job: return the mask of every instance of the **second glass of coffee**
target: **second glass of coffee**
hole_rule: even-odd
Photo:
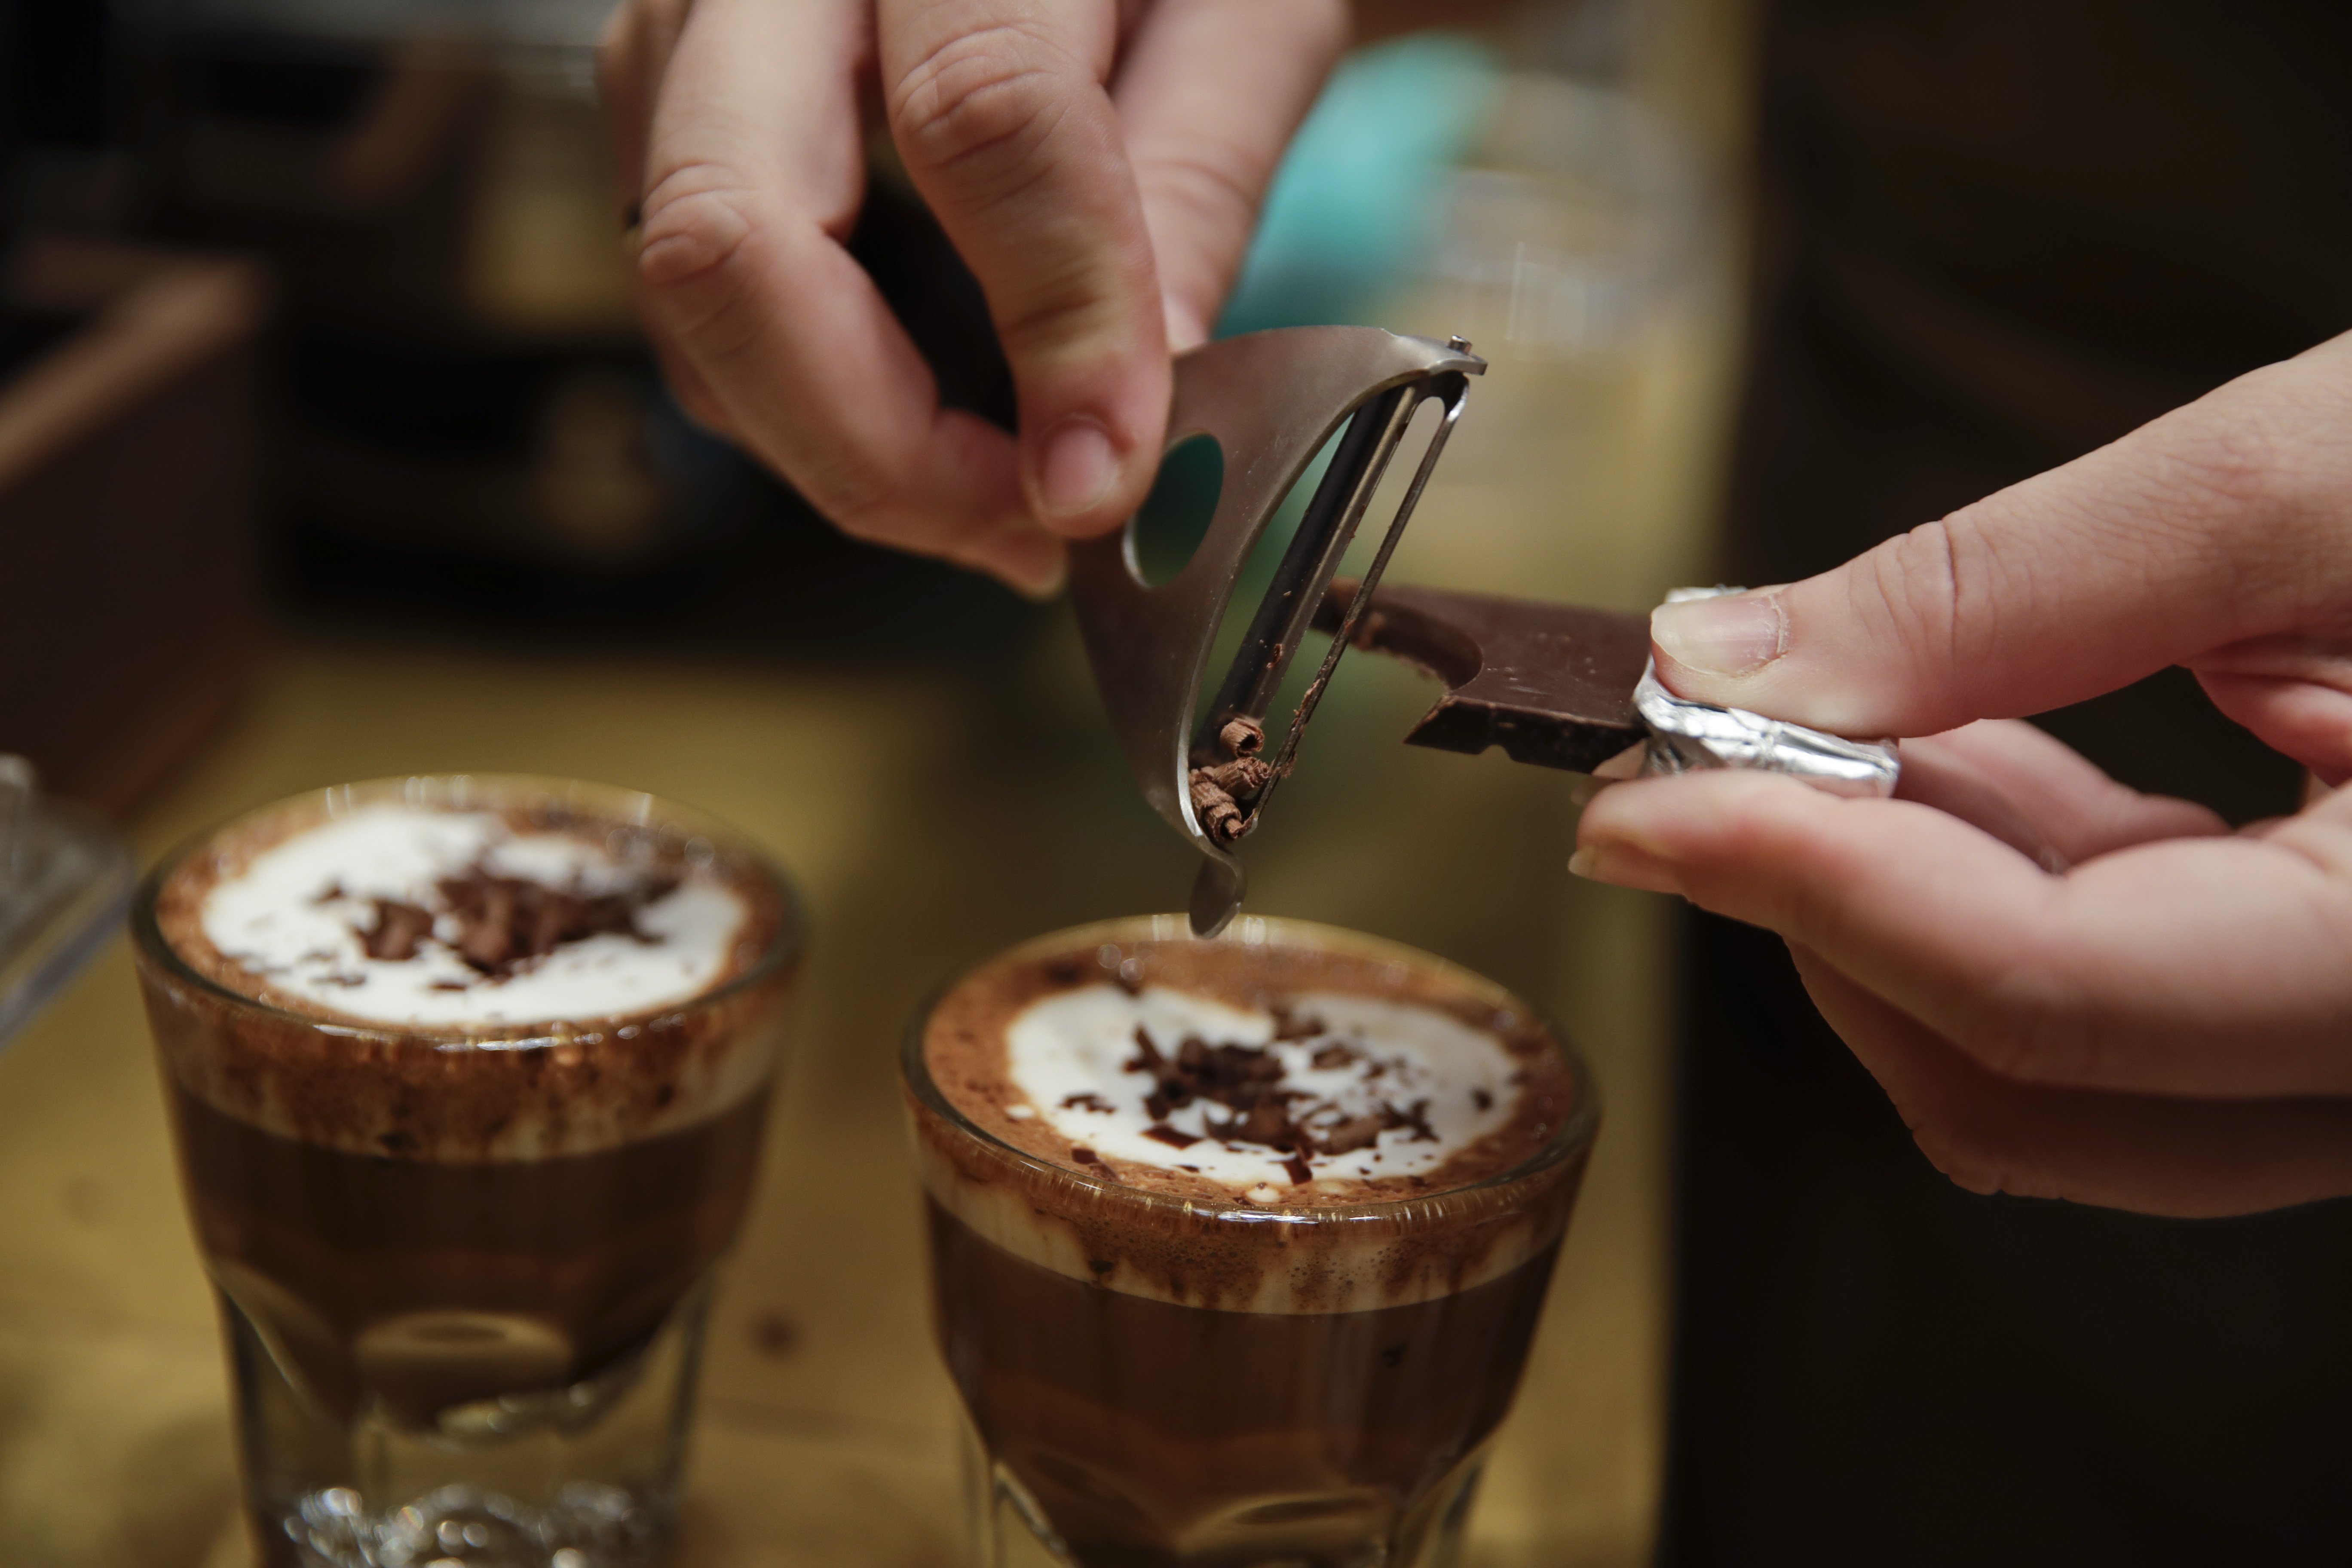
[[[1424,953],[1304,922],[1244,919],[1223,940],[1193,941],[1176,916],[1083,927],[1016,948],[956,983],[911,1030],[902,1064],[928,1204],[938,1336],[973,1434],[979,1556],[989,1568],[1043,1559],[1078,1568],[1433,1568],[1454,1560],[1486,1449],[1514,1397],[1598,1118],[1589,1077],[1539,1019],[1501,988]]]
[[[755,851],[716,825],[643,795],[547,780],[448,776],[347,786],[289,800],[226,825],[156,868],[133,911],[137,960],[163,1067],[192,1218],[229,1338],[247,1501],[258,1550],[271,1568],[422,1568],[427,1564],[594,1568],[653,1562],[670,1535],[704,1312],[715,1267],[732,1243],[749,1200],[802,921],[789,886]]]

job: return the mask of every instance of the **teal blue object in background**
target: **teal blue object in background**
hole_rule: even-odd
[[[1490,48],[1459,34],[1424,33],[1364,48],[1345,58],[1309,113],[1271,184],[1259,227],[1215,334],[1221,337],[1272,326],[1365,323],[1381,296],[1406,279],[1427,252],[1447,175],[1478,140],[1498,84],[1498,66]]]

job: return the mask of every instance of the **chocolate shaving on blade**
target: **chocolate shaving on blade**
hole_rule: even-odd
[[[1259,755],[1265,744],[1264,728],[1255,721],[1237,715],[1221,728],[1217,742],[1226,754],[1223,760],[1198,752],[1186,780],[1194,816],[1205,835],[1221,845],[1237,842],[1254,824],[1245,804],[1263,793],[1275,775],[1275,769]]]
[[[1255,795],[1261,792],[1273,776],[1273,765],[1258,758],[1245,756],[1228,763],[1194,768],[1190,776],[1196,782],[1204,780],[1235,800]]]
[[[1244,836],[1245,817],[1229,793],[1206,776],[1206,769],[1194,769],[1190,776],[1188,786],[1194,816],[1208,837],[1220,844],[1231,844]]]

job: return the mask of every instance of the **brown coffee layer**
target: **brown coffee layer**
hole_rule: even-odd
[[[793,914],[778,884],[747,852],[713,845],[710,837],[583,810],[529,781],[476,780],[446,809],[499,812],[519,833],[566,832],[600,844],[612,833],[644,836],[656,855],[671,857],[691,875],[721,879],[740,897],[748,913],[726,966],[700,996],[639,1014],[520,1025],[398,1026],[348,1016],[271,990],[266,980],[215,949],[202,929],[205,895],[263,851],[322,821],[335,806],[400,798],[399,785],[361,786],[289,800],[229,824],[160,869],[152,884],[151,905],[133,920],[139,971],[161,1057],[174,1084],[218,1111],[278,1135],[352,1153],[415,1160],[468,1162],[577,1155],[668,1132],[722,1112],[764,1087],[774,1059],[781,1013],[793,984],[793,965],[778,954]]]
[[[1544,1024],[1498,987],[1423,953],[1302,922],[1244,920],[1228,938],[1197,942],[1165,920],[1120,922],[1048,938],[1010,952],[961,980],[931,1011],[919,1043],[923,1066],[944,1107],[911,1099],[919,1156],[932,1197],[981,1236],[1015,1255],[1070,1277],[1181,1303],[1272,1312],[1359,1310],[1434,1299],[1498,1277],[1559,1240],[1580,1175],[1592,1112],[1575,1070]],[[1271,1010],[1307,994],[1353,994],[1443,1010],[1491,1033],[1518,1063],[1522,1094],[1509,1121],[1426,1174],[1391,1180],[1319,1179],[1243,1197],[1228,1185],[1169,1167],[1081,1154],[1040,1118],[1011,1115],[1024,1101],[1008,1071],[1006,1029],[1039,998],[1108,978],[1126,986],[1167,985],[1238,1006]]]

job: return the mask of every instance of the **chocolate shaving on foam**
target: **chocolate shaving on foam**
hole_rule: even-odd
[[[1339,1155],[1369,1147],[1377,1142],[1380,1134],[1394,1124],[1388,1116],[1378,1113],[1368,1113],[1344,1121],[1325,1131],[1318,1141],[1319,1151],[1327,1155]]]
[[[375,921],[373,927],[357,931],[369,959],[403,962],[414,959],[423,940],[432,934],[435,916],[419,906],[395,900],[379,899],[373,900]]]
[[[1430,1101],[1423,1098],[1401,1110],[1391,1110],[1402,1119],[1398,1124],[1412,1128],[1412,1142],[1438,1142],[1438,1136],[1427,1122],[1426,1114]]]
[[[1140,1025],[1134,1035],[1138,1053],[1123,1065],[1126,1071],[1148,1073],[1155,1083],[1143,1103],[1153,1122],[1145,1134],[1181,1149],[1196,1141],[1167,1124],[1167,1115],[1199,1100],[1217,1104],[1234,1113],[1225,1119],[1208,1114],[1202,1122],[1209,1137],[1229,1145],[1251,1143],[1286,1153],[1284,1167],[1295,1184],[1313,1180],[1312,1155],[1336,1156],[1372,1146],[1384,1131],[1410,1128],[1412,1142],[1437,1141],[1427,1121],[1428,1100],[1401,1108],[1382,1099],[1371,1111],[1312,1129],[1293,1115],[1293,1107],[1309,1096],[1285,1087],[1287,1068],[1273,1049],[1232,1043],[1212,1044],[1196,1037],[1185,1037],[1172,1059]],[[1331,1070],[1366,1060],[1364,1053],[1340,1041],[1317,1048],[1310,1059],[1316,1069]],[[1276,1040],[1309,1039],[1323,1030],[1320,1021],[1302,1019],[1276,1007]],[[1306,1110],[1307,1121],[1333,1109],[1324,1102]],[[1096,1099],[1088,1094],[1071,1096],[1066,1105]]]
[[[604,934],[625,934],[641,942],[658,942],[636,926],[639,911],[677,889],[676,879],[650,878],[614,893],[595,894],[553,887],[528,879],[499,876],[478,865],[460,876],[442,879],[436,885],[445,911],[456,923],[456,939],[448,943],[469,966],[488,978],[500,981],[564,944]],[[374,924],[356,930],[368,958],[392,962],[412,961],[426,940],[438,941],[436,914],[416,904],[373,899]]]
[[[1278,1042],[1311,1039],[1327,1032],[1324,1021],[1317,1016],[1297,1015],[1290,1008],[1277,1004],[1271,1010],[1275,1022],[1273,1038]],[[1358,1053],[1343,1044],[1336,1043],[1320,1048],[1316,1054],[1315,1065],[1319,1068],[1328,1065],[1342,1065],[1354,1059]],[[1338,1063],[1327,1064],[1323,1058],[1333,1052],[1344,1053]]]
[[[497,876],[478,866],[462,876],[440,880],[438,889],[459,927],[455,949],[471,967],[501,979],[529,961],[545,956],[562,944],[607,933],[625,934],[644,942],[653,940],[636,927],[636,915],[647,904],[675,889],[675,879],[649,879],[614,894],[593,895],[553,888],[528,879]]]

